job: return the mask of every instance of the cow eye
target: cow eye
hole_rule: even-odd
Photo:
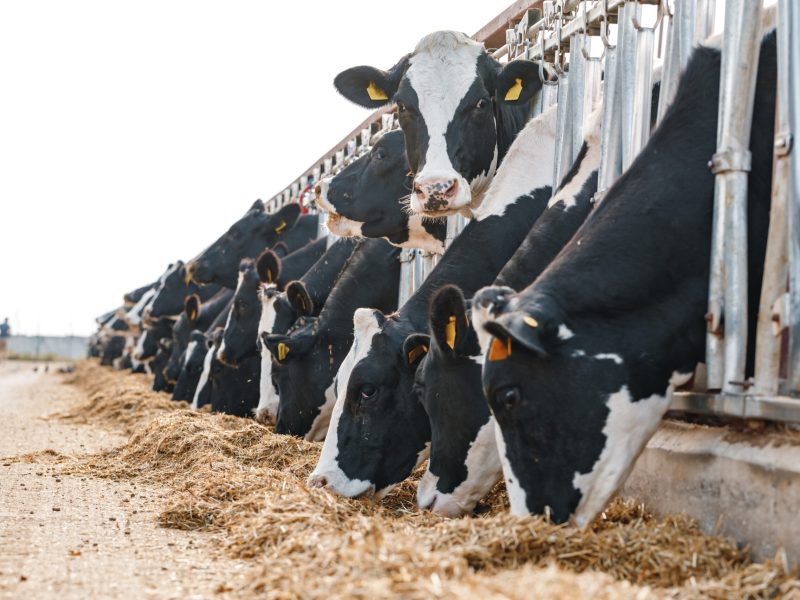
[[[501,406],[506,410],[514,410],[519,405],[521,397],[520,391],[518,387],[504,387],[497,391],[494,397],[495,403]]]
[[[373,156],[374,156],[374,159],[378,160],[382,160],[386,157],[381,149],[377,149]]]
[[[406,112],[407,109],[405,104],[401,101],[397,101],[396,103],[398,112],[401,113]]]
[[[370,400],[374,398],[377,392],[377,388],[373,385],[369,384],[366,384],[361,387],[361,398],[364,400]]]
[[[489,103],[488,99],[484,98],[481,98],[477,103],[475,108],[477,109],[475,110],[481,110],[487,107]]]

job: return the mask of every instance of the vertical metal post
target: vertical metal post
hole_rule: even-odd
[[[639,17],[634,17],[634,26],[637,30],[636,37],[636,46],[634,96],[631,137],[630,156],[631,161],[640,152],[649,138],[650,131],[653,57],[656,24],[651,27],[645,27],[640,24]]]
[[[604,69],[603,111],[601,130],[601,158],[598,177],[598,199],[609,188],[620,174],[622,162],[621,147],[621,130],[620,126],[621,116],[620,96],[621,84],[619,73],[619,51],[618,46],[611,46],[607,33],[607,22],[604,22],[601,29],[601,37],[605,46]],[[618,43],[620,38],[618,34]]]
[[[721,387],[725,393],[742,393],[744,380],[747,340],[747,182],[750,165],[749,143],[758,59],[760,48],[760,23],[761,3],[750,0],[727,0],[722,54],[717,151],[712,160],[712,170],[716,175],[714,210],[715,227],[713,231],[711,280],[709,294],[710,331],[707,360],[709,388]],[[724,313],[724,353],[720,353],[718,344]],[[720,302],[720,291],[724,300]]]
[[[800,153],[796,150],[790,154],[791,174],[791,187],[788,226],[789,252],[789,292],[787,313],[789,325],[789,350],[787,366],[787,392],[800,395]],[[795,139],[800,131],[800,8],[795,1],[782,0],[787,6],[785,11],[779,13],[779,21],[785,14],[789,29],[788,35],[789,45],[789,72],[788,76],[789,94],[789,122]]]
[[[570,82],[568,100],[569,137],[568,150],[563,156],[564,160],[561,173],[561,177],[568,171],[579,151],[583,140],[582,135],[582,125],[584,117],[584,94],[586,78],[586,61],[582,53],[585,41],[586,34],[575,34],[570,39],[569,69],[570,75]]]
[[[565,152],[571,147],[571,133],[568,128],[569,120],[567,117],[570,80],[571,77],[569,73],[565,72],[559,75],[557,98],[556,133],[555,144],[555,155],[553,179],[553,190],[557,189],[565,172],[563,165]]]
[[[632,146],[633,134],[633,119],[635,99],[636,56],[637,52],[636,31],[633,20],[640,17],[641,8],[638,2],[626,2],[619,11],[618,24],[618,36],[619,54],[618,75],[621,85],[619,91],[620,98],[622,154],[622,171],[626,170],[635,156]]]
[[[402,249],[399,259],[401,263],[400,272],[400,279],[398,299],[398,308],[403,306],[413,293],[413,260],[414,250]]]
[[[781,357],[781,329],[776,330],[772,318],[773,307],[784,295],[788,277],[787,216],[790,188],[790,169],[791,133],[789,119],[789,92],[787,84],[789,79],[789,0],[781,0],[778,6],[777,33],[778,64],[777,83],[777,96],[772,190],[769,231],[758,317],[756,337],[755,386],[756,394],[773,395],[778,394]]]

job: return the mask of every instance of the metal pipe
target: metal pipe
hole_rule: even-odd
[[[644,146],[649,138],[650,131],[653,59],[655,32],[658,22],[652,27],[642,27],[636,19],[633,23],[637,30],[636,39],[636,65],[635,72],[633,113],[631,134],[630,159],[635,158]]]
[[[724,351],[721,366],[719,353],[710,357],[709,370],[717,376],[722,366],[722,390],[726,393],[734,394],[743,392],[748,329],[747,318],[747,188],[750,165],[749,143],[755,88],[756,69],[760,47],[760,23],[761,3],[750,0],[727,0],[722,54],[717,151],[712,159],[712,170],[716,175],[714,213],[722,212],[722,240],[714,239],[712,246],[712,280],[722,275],[724,294]],[[717,299],[710,297],[710,308]],[[716,237],[720,232],[716,227],[713,233]],[[714,292],[719,291],[718,282]]]
[[[621,141],[619,92],[621,83],[618,71],[618,47],[607,47],[605,53],[605,73],[603,99],[603,112],[601,130],[601,159],[598,177],[598,199],[609,188],[621,173]]]
[[[622,171],[626,170],[631,163],[635,155],[632,148],[633,134],[633,120],[635,100],[635,83],[637,46],[635,29],[633,19],[640,17],[640,7],[638,2],[625,2],[619,14],[618,23],[618,38],[620,63],[618,75],[621,83],[620,91],[621,129],[622,151]]]
[[[789,334],[789,348],[787,366],[787,387],[790,393],[800,396],[800,153],[796,150],[790,154],[791,168],[791,188],[788,225],[789,253],[789,292],[787,306],[787,314],[790,325]],[[790,69],[788,78],[789,90],[789,120],[793,134],[797,138],[800,127],[800,9],[795,1],[782,0],[788,7],[780,14],[779,21],[785,15],[789,25],[789,43]]]
[[[400,279],[398,299],[398,308],[403,306],[413,293],[413,258],[414,250],[402,249],[399,259],[401,263],[400,270]]]
[[[562,169],[559,174],[563,176],[569,169],[580,149],[583,140],[582,135],[582,125],[584,117],[584,94],[586,79],[586,62],[581,51],[585,42],[586,34],[576,34],[570,40],[569,66],[570,76],[567,117],[569,121],[567,126],[569,131],[568,151],[562,154]]]
[[[756,333],[755,393],[769,395],[778,394],[781,357],[782,323],[773,323],[773,307],[784,297],[788,273],[787,230],[788,226],[787,213],[790,189],[790,169],[791,133],[789,119],[789,97],[787,84],[789,77],[789,31],[788,0],[781,0],[778,6],[777,33],[778,64],[777,83],[777,95],[772,190],[769,230]]]
[[[567,128],[569,123],[567,116],[570,79],[570,73],[562,73],[559,77],[557,99],[556,129],[555,146],[555,154],[553,180],[553,191],[557,188],[560,183],[563,173],[563,157],[568,145],[568,140],[571,140],[570,133]]]

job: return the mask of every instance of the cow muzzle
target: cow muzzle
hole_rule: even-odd
[[[422,214],[427,216],[438,217],[456,213],[470,203],[470,192],[469,187],[461,177],[423,176],[418,176],[414,181],[409,205],[412,213]]]

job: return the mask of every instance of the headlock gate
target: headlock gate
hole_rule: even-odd
[[[681,74],[694,47],[713,35],[717,22],[724,22],[721,35],[722,63],[717,150],[708,165],[716,177],[705,369],[698,369],[693,391],[675,393],[671,409],[678,411],[800,423],[800,161],[792,143],[800,125],[800,6],[790,0],[777,0],[777,7],[753,0],[539,0],[515,4],[496,20],[508,23],[504,44],[492,52],[495,59],[507,61],[523,58],[540,61],[543,86],[532,115],[557,104],[557,130],[553,190],[576,158],[583,140],[583,129],[591,112],[602,104],[601,159],[595,203],[626,169],[649,139],[651,123],[658,123],[675,94]],[[770,225],[757,328],[748,332],[747,311],[747,178],[750,166],[749,142],[762,21],[777,24],[778,86]],[[392,108],[378,110],[266,205],[269,212],[296,200],[314,210],[314,187],[369,151],[374,135],[399,127]],[[400,305],[411,295],[435,264],[438,257],[419,250],[402,251]],[[754,335],[756,343],[755,377],[745,380],[746,343]],[[459,216],[448,218],[447,245],[463,229],[466,219]],[[497,31],[481,31],[474,39],[497,44]],[[651,102],[651,86],[661,80],[657,106]],[[327,235],[322,217],[319,235]]]

